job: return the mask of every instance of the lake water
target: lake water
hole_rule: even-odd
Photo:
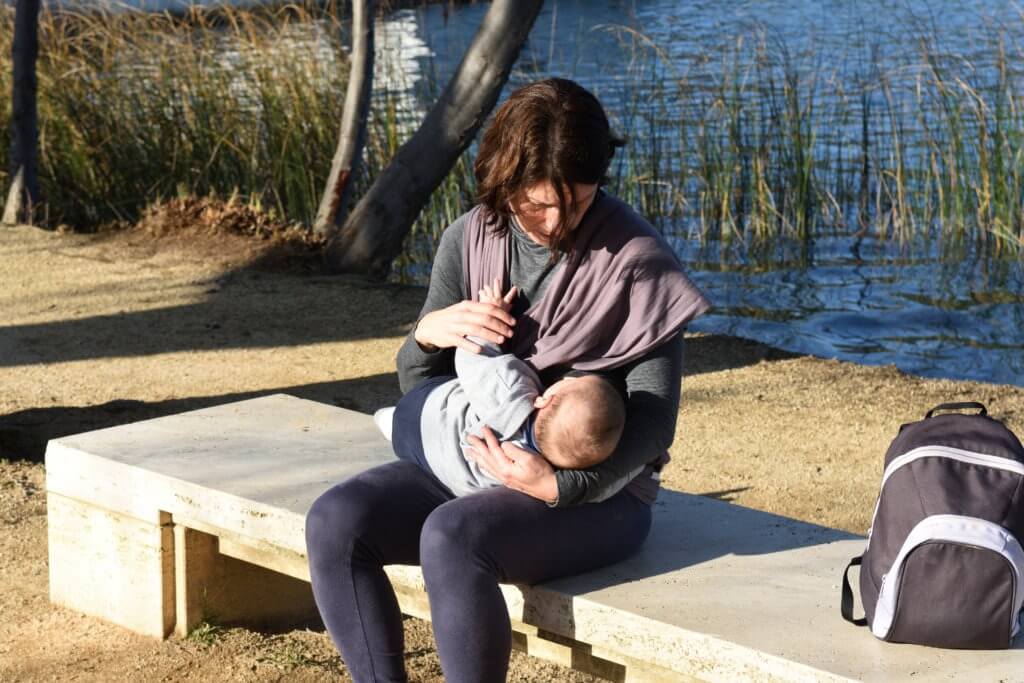
[[[951,250],[936,240],[903,245],[826,230],[809,242],[793,246],[800,253],[756,262],[733,247],[694,240],[685,224],[660,225],[694,279],[716,304],[712,311],[694,323],[693,329],[752,338],[792,351],[871,364],[893,364],[907,372],[927,376],[965,378],[1024,386],[1024,268],[1019,260],[991,259],[969,246]],[[995,72],[993,47],[1001,30],[1009,44],[1020,50],[1024,17],[1007,3],[976,1],[950,3],[865,1],[686,3],[658,0],[627,2],[558,1],[545,3],[509,87],[541,73],[570,76],[597,92],[613,116],[636,99],[636,70],[625,66],[622,26],[634,27],[662,51],[661,75],[713,73],[718,55],[727,55],[741,37],[765,36],[782,47],[799,71],[824,73],[836,81],[854,82],[867,78],[873,68],[896,74],[913,74],[922,57],[914,35],[929,35],[933,53],[962,65],[969,61],[976,82],[982,83]],[[433,7],[401,11],[385,21],[395,56],[399,54],[404,87],[434,89],[448,78],[487,8],[481,4],[449,8]],[[817,96],[826,103],[838,88],[825,83]]]
[[[745,68],[761,43],[782,77],[787,69],[803,80],[814,78],[813,106],[851,113],[849,122],[837,113],[835,130],[819,131],[831,164],[856,163],[862,102],[879,109],[886,94],[876,87],[862,98],[856,88],[883,73],[892,85],[893,110],[906,115],[922,70],[924,37],[929,55],[983,93],[998,73],[995,47],[1002,41],[1011,59],[1007,72],[1021,94],[1024,17],[1019,6],[993,0],[950,2],[863,0],[699,2],[549,0],[537,21],[508,87],[548,74],[572,77],[598,93],[616,124],[633,139],[662,134],[664,121],[701,115],[709,100],[698,98],[658,109],[658,91],[665,83],[685,79],[696,94],[715,87],[715,79],[731,64]],[[993,259],[971,245],[952,248],[939,239],[903,244],[851,236],[852,228],[821,225],[807,241],[780,245],[772,258],[755,257],[733,244],[696,240],[693,222],[680,219],[658,225],[716,307],[693,325],[693,329],[748,337],[796,352],[873,364],[894,364],[905,371],[926,376],[966,378],[1024,386],[1024,269],[1020,260]],[[378,22],[376,89],[403,94],[408,119],[415,122],[450,76],[488,7],[486,3],[399,10]],[[880,146],[895,126],[883,113],[871,121]],[[423,282],[426,269],[412,265],[398,277]],[[738,79],[753,92],[756,72],[748,69]],[[690,159],[674,158],[668,168],[684,168]],[[912,139],[916,131],[912,124],[900,133]]]

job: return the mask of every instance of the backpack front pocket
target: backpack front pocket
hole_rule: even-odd
[[[1006,648],[1018,631],[1022,597],[1020,588],[1024,562],[1024,551],[1014,536],[998,525],[980,519],[956,515],[934,515],[921,521],[908,536],[890,570],[883,578],[872,630],[877,637],[894,642],[912,642],[942,647],[978,649]]]

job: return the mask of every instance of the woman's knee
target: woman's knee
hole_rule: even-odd
[[[486,554],[486,533],[479,517],[470,506],[455,504],[446,504],[437,508],[427,517],[420,534],[420,557],[423,572],[426,580],[430,581],[430,576],[450,574],[452,568],[466,569],[471,565],[479,565]]]
[[[373,516],[370,508],[363,496],[359,495],[358,486],[353,486],[346,482],[330,489],[315,500],[307,514],[305,522],[305,533],[307,549],[310,555],[352,545],[353,541],[361,537],[368,529]]]

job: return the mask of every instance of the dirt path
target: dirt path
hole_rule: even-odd
[[[0,680],[336,680],[345,670],[325,634],[312,630],[262,634],[235,627],[197,637],[157,642],[48,604],[43,451],[48,438],[279,391],[364,411],[394,402],[399,397],[393,358],[423,299],[423,290],[393,286],[370,287],[349,279],[329,277],[293,264],[286,271],[251,267],[269,256],[261,242],[225,235],[154,240],[137,232],[105,237],[55,234],[21,226],[0,231],[0,459],[0,668]],[[924,380],[897,371],[794,356],[754,343],[717,336],[693,336],[687,342],[687,370],[673,459],[663,478],[667,486],[861,533],[865,532],[878,483],[882,453],[901,422],[916,419],[933,404],[950,400],[983,400],[1019,434],[1024,434],[1024,389],[967,382]],[[406,623],[408,663],[414,681],[441,681],[428,625],[411,618]],[[510,680],[594,680],[514,654]]]

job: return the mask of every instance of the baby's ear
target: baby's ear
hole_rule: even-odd
[[[544,395],[540,395],[535,399],[534,403],[534,407],[539,409],[544,407],[550,402],[550,398]]]

